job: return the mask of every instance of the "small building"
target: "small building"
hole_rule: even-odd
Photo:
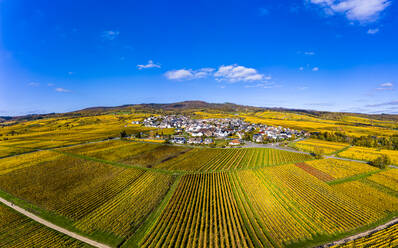
[[[258,143],[262,143],[264,140],[263,135],[259,134],[254,134],[253,137],[253,141]]]
[[[205,131],[204,134],[205,136],[209,137],[213,136],[213,132],[209,130]]]
[[[237,139],[235,139],[231,141],[230,140],[229,145],[234,146],[241,145],[241,142]]]
[[[207,138],[204,140],[204,144],[208,144],[206,145],[214,143],[213,139],[209,138]]]
[[[202,143],[202,139],[200,138],[191,138],[188,140],[188,144],[201,144]]]
[[[201,132],[193,132],[190,134],[194,137],[202,137],[203,135],[203,133]]]
[[[186,142],[186,141],[185,137],[175,137],[169,141],[172,143],[179,144],[185,144]]]

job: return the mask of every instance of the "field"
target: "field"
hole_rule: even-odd
[[[191,148],[149,143],[131,142],[127,141],[113,140],[104,142],[88,144],[65,148],[60,149],[60,151],[87,156],[99,159],[131,165],[146,167],[152,167],[166,160],[173,158],[190,150]]]
[[[306,164],[331,176],[336,179],[339,179],[348,177],[373,171],[377,171],[377,168],[371,166],[367,164],[357,162],[347,161],[336,159],[329,158],[331,159],[327,159],[315,160],[306,162]]]
[[[270,186],[274,185],[277,190],[288,199],[302,212],[308,216],[310,216],[312,221],[325,232],[330,234],[354,229],[359,226],[369,223],[379,218],[375,212],[365,206],[358,205],[355,201],[329,186],[313,177],[297,167],[293,165],[286,165],[259,170],[260,175]]]
[[[50,150],[41,151],[0,159],[0,190],[10,194],[66,219],[71,227],[91,237],[98,238],[116,247],[132,238],[142,247],[163,246],[183,247],[187,246],[210,247],[228,246],[232,245],[262,247],[295,247],[318,243],[371,224],[398,212],[398,200],[395,196],[358,181],[347,182],[329,186],[319,176],[322,172],[333,180],[378,170],[365,164],[334,159],[313,160],[308,155],[273,149],[255,148],[229,149],[189,148],[159,144],[112,140]],[[370,176],[366,179],[386,188],[397,186],[394,168]],[[178,182],[167,200],[162,202],[174,183]],[[159,214],[146,223],[155,210]],[[147,168],[130,167],[130,165],[141,165]],[[153,154],[154,159],[148,159],[146,154]],[[165,207],[158,211],[161,202]],[[166,169],[159,172],[158,168]]]
[[[375,232],[367,236],[350,241],[342,245],[331,246],[334,248],[338,248],[337,247],[341,248],[360,247],[397,247],[398,245],[398,224],[395,224],[391,226],[382,230]]]
[[[314,247],[372,228],[398,216],[398,169],[389,168],[381,170],[367,164],[332,158],[316,160],[308,154],[268,148],[196,148],[158,143],[151,139],[154,133],[163,131],[131,124],[132,120],[143,120],[149,114],[124,111],[96,115],[46,118],[29,121],[8,122],[0,127],[0,195],[53,223],[113,247],[292,247]],[[267,124],[316,131],[337,131],[357,137],[364,135],[388,136],[396,133],[397,122],[344,115],[333,118],[322,118],[309,114],[288,113],[268,111],[237,113],[208,112],[198,109],[193,112],[194,118],[241,118]],[[82,243],[45,227],[0,204],[0,247],[87,247]],[[382,154],[388,154],[396,165],[398,161],[397,151],[358,147],[347,148],[348,144],[309,139],[296,143],[297,148],[311,153],[318,146],[326,154],[340,152],[339,156],[368,161]],[[394,244],[397,236],[396,225],[379,232],[346,244],[346,246],[369,244],[376,246]],[[144,138],[137,140],[117,140],[123,130],[130,134],[143,133]],[[167,129],[165,134],[172,134],[173,129]]]
[[[83,143],[86,142],[106,139],[110,137],[119,137],[121,130],[125,130],[127,133],[132,134],[140,132],[148,132],[154,129],[130,124],[130,121],[138,118],[143,120],[143,115],[136,115],[105,115],[90,117],[62,118],[54,118],[44,119],[27,122],[23,122],[16,124],[0,128],[0,146],[8,146],[21,149],[28,149],[32,150],[53,148]],[[16,153],[11,150],[1,156],[6,156]]]
[[[370,180],[384,186],[397,192],[398,192],[398,169],[392,169],[379,173],[375,174],[368,178]]]
[[[254,123],[260,123],[273,126],[282,126],[300,130],[304,130],[312,132],[340,132],[353,137],[368,136],[368,135],[375,136],[390,136],[398,134],[397,127],[397,123],[393,121],[384,121],[366,118],[362,118],[353,116],[348,116],[340,117],[335,119],[325,118],[308,114],[304,114],[272,111],[265,111],[263,112],[257,112],[254,114],[238,114],[247,121]]]
[[[193,175],[185,176],[181,179],[180,183],[175,193],[164,211],[154,226],[141,242],[141,247],[150,247],[158,245],[163,246],[185,247],[194,246],[198,247],[209,246],[229,246],[233,244],[240,246],[246,246],[252,242],[248,237],[248,231],[245,227],[241,216],[238,211],[236,203],[231,192],[228,177],[225,173],[217,173],[215,174]]]
[[[305,162],[302,162],[294,164],[316,178],[325,182],[329,182],[334,180],[337,179],[328,174],[312,166],[308,165],[309,164]]]
[[[254,168],[284,164],[303,161],[312,159],[310,155],[289,152],[280,150],[264,148],[254,148],[232,149],[210,149],[198,148],[185,153],[182,155],[155,166],[158,168],[173,170],[202,171],[218,171],[238,169]]]
[[[0,167],[0,175],[8,173],[14,170],[17,170],[26,167],[54,160],[60,157],[60,155],[50,151],[39,151],[37,152],[29,153],[11,157],[4,158],[1,160]]]
[[[84,247],[92,247],[84,243],[57,232],[31,220],[0,203],[0,247],[13,247],[17,248],[28,247],[73,247],[77,248]]]
[[[398,151],[394,150],[377,149],[373,148],[359,147],[350,147],[350,148],[338,154],[338,156],[343,157],[361,160],[367,161],[371,161],[377,158],[382,155],[382,154],[387,155],[390,157],[393,164],[398,165]]]
[[[100,232],[107,236],[123,239],[135,230],[145,218],[156,206],[167,192],[174,180],[174,176],[141,170],[113,166],[106,164],[77,158],[49,151],[42,151],[46,153],[53,153],[57,158],[47,161],[39,161],[9,172],[0,176],[0,189],[17,197],[32,203],[44,209],[65,217],[74,223],[76,228],[88,233]]]
[[[357,181],[348,182],[332,186],[355,200],[362,205],[368,206],[378,212],[381,216],[395,212],[398,210],[398,199],[386,193],[380,191],[364,183]]]
[[[312,241],[320,236],[331,236],[354,229],[373,222],[382,217],[378,211],[366,205],[362,205],[342,192],[319,181],[293,165],[283,165],[281,166],[230,173],[224,173],[198,174],[183,176],[174,194],[165,209],[140,242],[142,247],[164,246],[184,247],[188,246],[205,247],[229,246],[234,243],[240,246],[260,246],[283,247],[301,244]],[[392,197],[387,199],[391,201],[390,210],[397,210],[396,199]]]
[[[173,181],[172,176],[162,175],[157,175],[153,173],[146,172],[146,173],[133,182],[125,189],[117,195],[76,222],[75,226],[79,229],[91,233],[97,231],[110,232],[120,237],[125,237],[134,231],[143,221],[148,214],[154,209],[161,199],[166,193]]]
[[[349,144],[334,142],[325,141],[321,140],[313,139],[307,139],[300,141],[293,144],[294,147],[300,150],[308,152],[314,152],[316,148],[321,150],[323,154],[331,154],[343,149],[349,146]]]
[[[0,158],[11,156],[28,152],[32,151],[32,149],[26,148],[22,148],[6,146],[0,146]]]

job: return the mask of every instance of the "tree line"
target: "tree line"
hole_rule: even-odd
[[[386,137],[370,136],[372,135],[356,137],[349,136],[341,132],[313,132],[310,137],[328,141],[348,143],[352,145],[376,148],[381,148],[393,150],[398,150],[398,135],[395,135]]]

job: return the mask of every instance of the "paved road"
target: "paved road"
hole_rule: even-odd
[[[67,230],[54,224],[47,221],[29,212],[24,209],[17,206],[0,197],[0,202],[31,219],[48,227],[59,232],[78,240],[79,240],[92,246],[102,248],[110,248],[110,246],[97,242],[85,237],[75,233]]]
[[[336,241],[317,247],[325,248],[346,243],[353,240],[367,236],[373,233],[389,227],[390,226],[395,224],[398,223],[398,218],[396,218],[386,223],[375,228],[358,234],[351,236],[345,238],[338,241]]]
[[[347,158],[337,157],[334,155],[330,156],[324,156],[324,158],[330,158],[343,160],[347,161],[351,161],[354,162],[363,163],[367,164],[368,162],[360,160],[351,159]]]

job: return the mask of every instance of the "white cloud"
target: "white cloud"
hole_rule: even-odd
[[[376,29],[368,29],[367,33],[369,34],[373,34],[371,35],[378,33],[379,32],[379,28],[374,28]]]
[[[383,83],[379,86],[384,87],[393,87],[393,83],[389,82],[385,82],[387,83]]]
[[[384,83],[380,84],[381,85],[377,88],[375,89],[380,91],[385,90],[393,90],[393,85],[394,87],[393,83],[389,82]]]
[[[227,81],[232,83],[235,82],[241,81],[245,82],[252,81],[262,81],[269,80],[272,78],[269,76],[265,76],[264,74],[258,73],[256,69],[237,65],[238,64],[224,66],[220,66],[216,72],[214,74],[214,78],[215,76],[216,80],[223,81]]]
[[[223,81],[232,83],[239,82],[257,82],[262,83],[267,82],[273,78],[267,74],[267,76],[258,72],[256,69],[238,65],[234,64],[235,65],[222,65],[216,70],[213,68],[202,68],[197,70],[189,69],[170,70],[165,73],[165,77],[171,80],[189,80],[201,78],[211,77],[218,81]]]
[[[211,75],[215,69],[213,68],[201,68],[201,69],[194,71],[193,70],[193,74],[194,78],[203,78],[207,77]]]
[[[103,31],[101,37],[104,39],[109,40],[113,40],[118,37],[120,33],[119,31],[109,30],[107,31]]]
[[[259,83],[252,85],[246,85],[243,87],[248,88],[263,88],[267,89],[272,88],[277,88],[282,86],[280,85],[276,85],[275,83],[271,82],[265,82],[263,83]]]
[[[147,68],[160,68],[162,67],[158,64],[153,63],[152,59],[151,61],[150,59],[146,65],[137,65],[137,66],[139,70]]]
[[[391,0],[310,0],[311,3],[316,4],[322,7],[327,14],[332,15],[337,13],[340,14],[344,14],[348,20],[354,21],[365,22],[371,22],[377,20],[381,12],[385,9],[391,4]]]
[[[311,51],[308,51],[304,52],[304,55],[310,56],[314,56],[315,54],[315,52]]]
[[[40,83],[36,82],[30,82],[28,85],[32,87],[39,87],[40,85]]]
[[[165,74],[166,77],[171,80],[178,80],[191,79],[193,78],[193,74],[192,74],[191,70],[181,69],[179,70],[175,70],[167,71]]]
[[[214,70],[213,68],[202,68],[197,70],[187,69],[183,69],[167,71],[165,74],[166,78],[168,78],[170,80],[190,80],[194,79],[203,78],[210,76]]]
[[[49,87],[51,87],[56,86],[52,83],[48,83],[47,86]]]
[[[304,69],[304,67],[299,67],[299,71],[303,71]]]
[[[315,67],[311,70],[315,72],[318,71],[319,71],[319,67]]]
[[[55,91],[60,92],[66,93],[71,91],[70,90],[63,88],[56,88]]]

